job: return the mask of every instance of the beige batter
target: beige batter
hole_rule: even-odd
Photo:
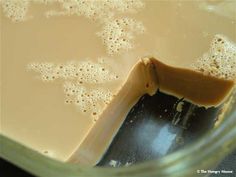
[[[236,17],[234,12],[231,8],[236,4],[232,2],[212,2],[119,1],[89,1],[37,0],[28,1],[2,0],[1,24],[1,133],[39,152],[60,160],[78,162],[86,164],[95,164],[105,151],[130,109],[144,93],[154,94],[158,88],[167,93],[182,97],[194,103],[208,107],[220,105],[230,93],[235,83],[236,65],[236,47],[232,41],[236,41]]]

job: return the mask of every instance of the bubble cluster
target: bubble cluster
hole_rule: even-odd
[[[3,11],[6,16],[16,22],[25,20],[25,17],[28,10],[29,2],[28,0],[2,0],[0,2],[2,6]]]
[[[231,41],[226,37],[218,34],[214,38],[211,44],[209,51],[199,58],[196,63],[193,64],[194,69],[195,69],[205,74],[224,79],[233,80],[236,78],[236,44]]]
[[[84,16],[91,19],[98,19],[102,21],[105,19],[112,18],[115,14],[124,13],[133,13],[137,12],[137,10],[142,8],[144,7],[144,3],[140,0],[104,0],[100,1],[94,0],[1,0],[0,2],[5,10],[5,14],[10,18],[14,20],[15,18],[19,18],[21,20],[26,17],[25,16],[27,11],[28,11],[29,5],[31,3],[44,4],[55,3],[59,3],[62,8],[61,12],[58,10],[54,10],[54,14],[58,13],[67,14],[73,14],[80,16]],[[8,15],[9,14],[14,14],[14,16]]]
[[[3,9],[4,14],[14,22],[17,22],[24,21],[31,18],[32,16],[30,18],[26,16],[29,9],[30,5],[33,1],[33,3],[43,4],[47,4],[55,2],[61,2],[61,0],[0,0],[0,3]]]
[[[126,16],[131,13],[136,13],[140,9],[144,7],[144,3],[140,0],[105,0],[101,1],[91,0],[21,0],[23,1],[15,0],[2,0],[2,5],[4,9],[6,16],[10,18],[14,21],[22,21],[26,18],[26,14],[28,10],[30,2],[41,4],[55,3],[59,3],[61,7],[61,10],[50,10],[45,13],[46,17],[66,15],[72,15],[83,16],[91,20],[99,23],[102,28],[102,31],[98,33],[106,47],[107,52],[111,55],[133,48],[133,40],[136,34],[143,34],[144,28],[142,23],[135,20]]]
[[[112,55],[119,52],[123,50],[127,50],[133,48],[133,45],[132,40],[134,39],[134,35],[138,34],[143,33],[145,29],[142,23],[135,20],[134,19],[125,17],[126,18],[121,18],[113,20],[108,22],[103,26],[103,30],[101,32],[97,33],[102,39],[104,44],[106,45],[108,54]]]
[[[108,19],[113,17],[114,15],[118,13],[133,13],[144,6],[143,2],[139,0],[105,0],[101,1],[91,0],[66,0],[62,1],[62,0],[60,1],[64,10],[70,14],[75,14],[80,16],[84,16],[91,19],[96,20],[104,21],[104,19]]]
[[[99,37],[101,37],[106,47],[107,53],[111,55],[133,48],[133,40],[136,34],[140,34],[144,32],[144,27],[142,23],[135,20],[131,18],[125,17],[116,18],[116,14],[127,13],[133,13],[144,6],[143,2],[139,0],[122,0],[116,1],[118,0],[96,1],[88,1],[84,0],[82,1],[69,1],[64,3],[63,6],[69,14],[75,14],[80,16],[84,16],[90,19],[95,20],[102,24],[102,31],[97,33]],[[56,16],[56,11],[50,13]],[[65,12],[60,12],[60,14],[65,14]]]
[[[27,66],[28,70],[32,70],[36,72],[40,73],[40,78],[44,81],[53,81],[59,79],[63,80],[64,92],[66,96],[65,101],[66,104],[73,104],[77,106],[82,113],[91,115],[95,121],[107,103],[108,104],[112,97],[111,91],[107,88],[102,87],[103,84],[117,80],[119,76],[110,71],[109,67],[104,63],[104,58],[99,58],[98,62],[86,61],[81,61],[77,62],[73,61],[62,64],[56,64],[48,62],[40,63],[31,63]]]
[[[48,62],[38,63],[30,63],[27,68],[30,70],[33,70],[40,73],[41,75],[41,79],[45,81],[52,81],[56,79],[75,79],[80,83],[91,83],[91,84],[95,83],[99,84],[118,79],[118,76],[111,72],[105,64],[97,63],[99,62],[86,61],[74,62],[76,61],[72,61],[65,64],[56,64]]]
[[[105,105],[109,103],[112,97],[112,93],[109,89],[101,88],[100,87],[96,88],[89,89],[83,86],[81,86],[81,84],[77,82],[76,83],[72,82],[65,82],[64,85],[64,93],[66,94],[66,98],[65,103],[68,104],[74,104],[79,108],[81,112],[92,115],[92,116],[96,118],[101,112],[103,109]]]

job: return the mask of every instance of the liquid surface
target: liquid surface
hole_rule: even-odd
[[[35,0],[30,3],[21,4],[21,10],[17,11],[18,4],[6,4],[11,1],[2,1],[3,5],[1,12],[1,90],[2,94],[1,107],[1,130],[3,134],[16,140],[40,152],[61,160],[67,160],[79,146],[94,125],[106,106],[117,93],[126,79],[133,65],[143,56],[151,56],[159,59],[163,62],[175,67],[191,68],[201,71],[202,66],[198,59],[206,58],[203,54],[209,52],[210,44],[216,34],[222,34],[228,45],[233,46],[228,40],[236,41],[236,18],[234,13],[230,11],[230,7],[236,4],[227,5],[223,2],[210,3],[148,1],[133,3],[97,5],[97,9],[91,3],[82,8],[81,4],[65,3],[52,0],[46,5],[40,1]],[[229,79],[235,78],[234,72],[220,72],[215,76],[221,76],[226,73],[222,78]],[[231,47],[228,51],[232,51],[230,57],[235,57],[235,48]],[[117,9],[111,14],[104,13],[110,8]],[[229,59],[229,63],[234,66],[230,70],[235,70],[235,62]],[[228,8],[227,11],[218,10]],[[108,16],[104,19],[104,14]]]

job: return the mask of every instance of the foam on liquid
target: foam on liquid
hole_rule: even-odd
[[[79,107],[80,111],[97,117],[103,109],[106,103],[107,105],[112,97],[112,92],[107,88],[102,88],[102,84],[109,82],[113,82],[120,77],[111,72],[100,59],[100,62],[86,61],[82,61],[78,62],[74,61],[64,64],[55,65],[54,63],[31,63],[28,65],[28,69],[40,73],[40,78],[44,81],[53,81],[57,79],[60,79],[64,81],[63,84],[65,96],[65,104],[73,104]],[[87,89],[89,86],[94,88]]]
[[[174,66],[192,68],[201,72],[225,79],[235,79],[235,44],[231,41],[236,41],[235,28],[236,19],[232,16],[219,14],[204,10],[201,2],[180,2],[116,0],[98,1],[48,0],[2,0],[1,29],[2,36],[1,45],[3,66],[2,71],[2,133],[40,152],[64,161],[77,149],[106,106],[121,87],[133,65],[142,57],[147,55],[155,57],[166,63]],[[209,50],[209,43],[213,40],[212,44]],[[216,7],[220,9],[220,3]]]
[[[17,0],[2,0],[2,6],[6,16],[15,22],[25,21],[31,17],[27,17],[27,13],[30,7],[31,3],[46,4],[59,3],[61,7],[61,10],[49,10],[45,12],[45,16],[50,17],[54,16],[67,15],[72,15],[83,16],[89,19],[98,23],[103,27],[102,31],[98,32],[98,36],[102,38],[103,42],[106,46],[107,52],[111,55],[118,53],[127,49],[133,48],[133,40],[134,36],[138,34],[143,33],[144,29],[143,24],[131,18],[123,17],[122,18],[122,14],[133,13],[137,12],[138,9],[143,8],[144,5],[142,1],[138,0],[133,1],[129,0],[124,0],[120,1],[114,0],[103,1],[79,0],[78,1],[72,0],[25,0],[21,1]]]
[[[209,51],[207,52],[201,57],[197,60],[197,62],[193,64],[194,68],[199,71],[207,75],[211,75],[220,78],[224,79],[235,80],[236,78],[236,44],[232,42],[226,37],[225,37],[221,35],[216,35],[211,43],[211,45]]]

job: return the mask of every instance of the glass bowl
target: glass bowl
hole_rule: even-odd
[[[130,166],[117,168],[101,167],[89,167],[81,165],[58,161],[47,157],[36,152],[0,134],[0,144],[1,142],[0,156],[8,161],[33,174],[38,176],[53,177],[95,177],[125,177],[123,176],[132,177],[132,176],[139,177],[150,177],[154,176],[163,177],[184,177],[207,176],[210,174],[206,173],[202,170],[213,170],[222,159],[236,148],[236,109],[235,94],[227,110],[222,114],[218,124],[212,129],[208,131],[199,139],[179,150],[156,160],[152,160]]]

